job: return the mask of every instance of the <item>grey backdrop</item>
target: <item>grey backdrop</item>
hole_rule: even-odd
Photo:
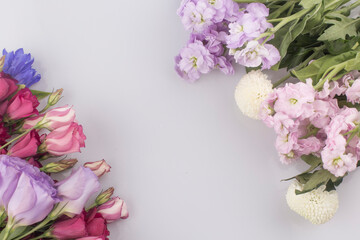
[[[347,177],[339,190],[340,208],[334,219],[323,226],[314,226],[289,210],[284,197],[288,184],[279,181],[304,169],[304,165],[282,166],[273,147],[275,134],[260,122],[251,120],[241,115],[236,106],[233,97],[234,88],[244,72],[239,66],[235,76],[225,76],[218,72],[210,73],[195,84],[189,84],[178,78],[173,70],[173,57],[186,42],[188,36],[175,13],[180,1],[170,0],[136,1],[114,0],[98,1],[90,0],[7,0],[2,2],[0,46],[10,50],[22,47],[36,58],[35,66],[43,77],[41,82],[33,87],[43,90],[64,87],[64,103],[73,104],[87,137],[87,148],[78,156],[81,161],[93,161],[105,158],[112,166],[112,172],[101,180],[104,187],[114,186],[117,194],[127,201],[131,218],[110,225],[111,233],[110,239],[135,240],[188,240],[289,239],[334,239],[340,236],[353,236],[357,234],[360,221],[360,177],[358,172]]]

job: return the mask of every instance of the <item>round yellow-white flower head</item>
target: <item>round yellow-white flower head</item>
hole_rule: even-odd
[[[263,73],[259,70],[255,71],[252,71],[242,77],[237,86],[235,92],[235,99],[238,106],[242,113],[247,116],[254,119],[259,119],[259,113],[261,104],[273,90],[271,81],[267,77],[267,75]]]
[[[325,223],[331,219],[337,211],[339,203],[338,199],[338,195],[336,191],[325,191],[325,186],[323,185],[317,189],[313,190],[310,192],[298,195],[295,194],[295,190],[302,190],[304,186],[297,181],[294,181],[289,187],[286,195],[286,199],[289,207],[294,211],[309,221],[314,224],[321,224]]]

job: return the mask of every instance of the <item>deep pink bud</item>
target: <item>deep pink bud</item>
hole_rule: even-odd
[[[90,211],[89,211],[86,217],[86,226],[88,234],[88,236],[100,237],[104,237],[106,238],[110,233],[107,228],[107,222],[101,214],[97,213],[96,208],[94,208]]]
[[[64,239],[70,239],[82,237],[87,236],[86,226],[83,213],[82,213],[72,218],[71,218],[61,221],[57,221],[51,228],[53,229],[51,233],[51,235],[57,239],[61,240]]]
[[[21,138],[14,144],[8,152],[8,156],[9,155],[16,157],[23,158],[29,157],[35,155],[40,144],[41,144],[39,135],[36,130],[32,130],[32,131]]]
[[[86,137],[83,133],[82,126],[74,122],[69,125],[58,128],[53,131],[47,135],[45,140],[42,146],[40,147],[42,152],[48,152],[53,155],[58,156],[76,152],[80,152],[80,148],[85,146],[85,141]]]
[[[98,213],[100,213],[109,223],[115,221],[119,219],[124,219],[128,218],[129,214],[125,201],[119,198],[119,197],[115,197],[110,200],[104,204],[98,207]]]
[[[90,168],[98,177],[100,177],[106,173],[111,171],[110,170],[111,166],[107,164],[105,160],[101,160],[101,161],[92,162],[88,162],[84,164],[84,167]]]
[[[6,111],[8,118],[15,120],[27,117],[36,114],[38,114],[38,110],[36,108],[39,104],[39,103],[35,95],[33,95],[29,89],[25,88],[26,89],[21,89],[10,101]]]
[[[3,73],[0,73],[0,101],[2,101],[9,97],[12,94],[18,89],[17,82],[17,81],[7,76]]]

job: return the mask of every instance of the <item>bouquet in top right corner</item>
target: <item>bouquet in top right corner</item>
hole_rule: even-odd
[[[187,44],[175,58],[175,69],[180,76],[191,83],[197,80],[203,75],[217,68],[226,74],[234,74],[233,64],[237,63],[245,67],[248,73],[242,77],[235,91],[235,99],[241,111],[251,118],[260,119],[268,126],[274,129],[277,135],[275,145],[282,163],[289,164],[295,161],[304,161],[310,167],[294,177],[286,180],[294,179],[286,195],[287,203],[291,209],[315,224],[325,223],[333,217],[338,208],[338,197],[335,188],[339,186],[345,177],[356,169],[360,164],[360,33],[359,1],[341,0],[291,0],[287,1],[275,0],[252,1],[240,0],[183,0],[178,13],[186,29],[190,31],[190,38]],[[276,71],[286,67],[288,74],[273,84],[261,70],[268,69]],[[291,83],[285,83],[290,78],[297,79]]]

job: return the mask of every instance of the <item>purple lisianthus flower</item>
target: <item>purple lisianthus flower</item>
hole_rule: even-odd
[[[214,17],[216,13],[215,9],[214,9],[202,1],[195,3],[191,1],[187,2],[183,10],[182,22],[185,28],[185,29],[200,33],[206,30],[210,25],[214,24],[213,17]]]
[[[67,178],[55,184],[56,187],[57,185],[58,195],[61,199],[61,201],[56,208],[61,209],[61,212],[70,216],[76,215],[81,213],[87,201],[95,192],[99,191],[100,187],[99,181],[97,176],[88,168],[83,167],[79,167],[77,170],[73,170],[71,175]]]
[[[176,65],[175,69],[180,76],[186,80],[190,82],[194,82],[196,80],[200,78],[200,73],[204,74],[209,72],[210,70],[214,68],[214,57],[204,45],[201,41],[197,40],[196,39],[193,43],[189,43],[186,47],[182,49],[180,53],[175,59]]]
[[[252,41],[248,42],[245,48],[241,50],[235,51],[235,53],[233,53],[235,61],[243,66],[250,67],[257,67],[261,65],[262,63],[262,69],[268,69],[272,66],[276,64],[280,59],[280,55],[278,51],[273,45],[267,44],[262,45],[257,41]]]
[[[4,48],[3,53],[4,57],[5,55],[5,60],[3,68],[3,72],[9,75],[13,78],[17,80],[19,84],[24,84],[27,88],[36,83],[41,79],[41,75],[36,73],[36,70],[32,68],[33,61],[35,60],[31,58],[31,54],[24,54],[22,47],[14,52],[7,52]]]
[[[54,182],[49,176],[42,172],[37,168],[31,165],[24,160],[16,157],[12,157],[5,155],[0,155],[0,206],[4,208],[7,212],[9,219],[15,222],[17,226],[27,226],[41,221],[50,213],[54,206],[58,201],[56,189],[54,187]]]

